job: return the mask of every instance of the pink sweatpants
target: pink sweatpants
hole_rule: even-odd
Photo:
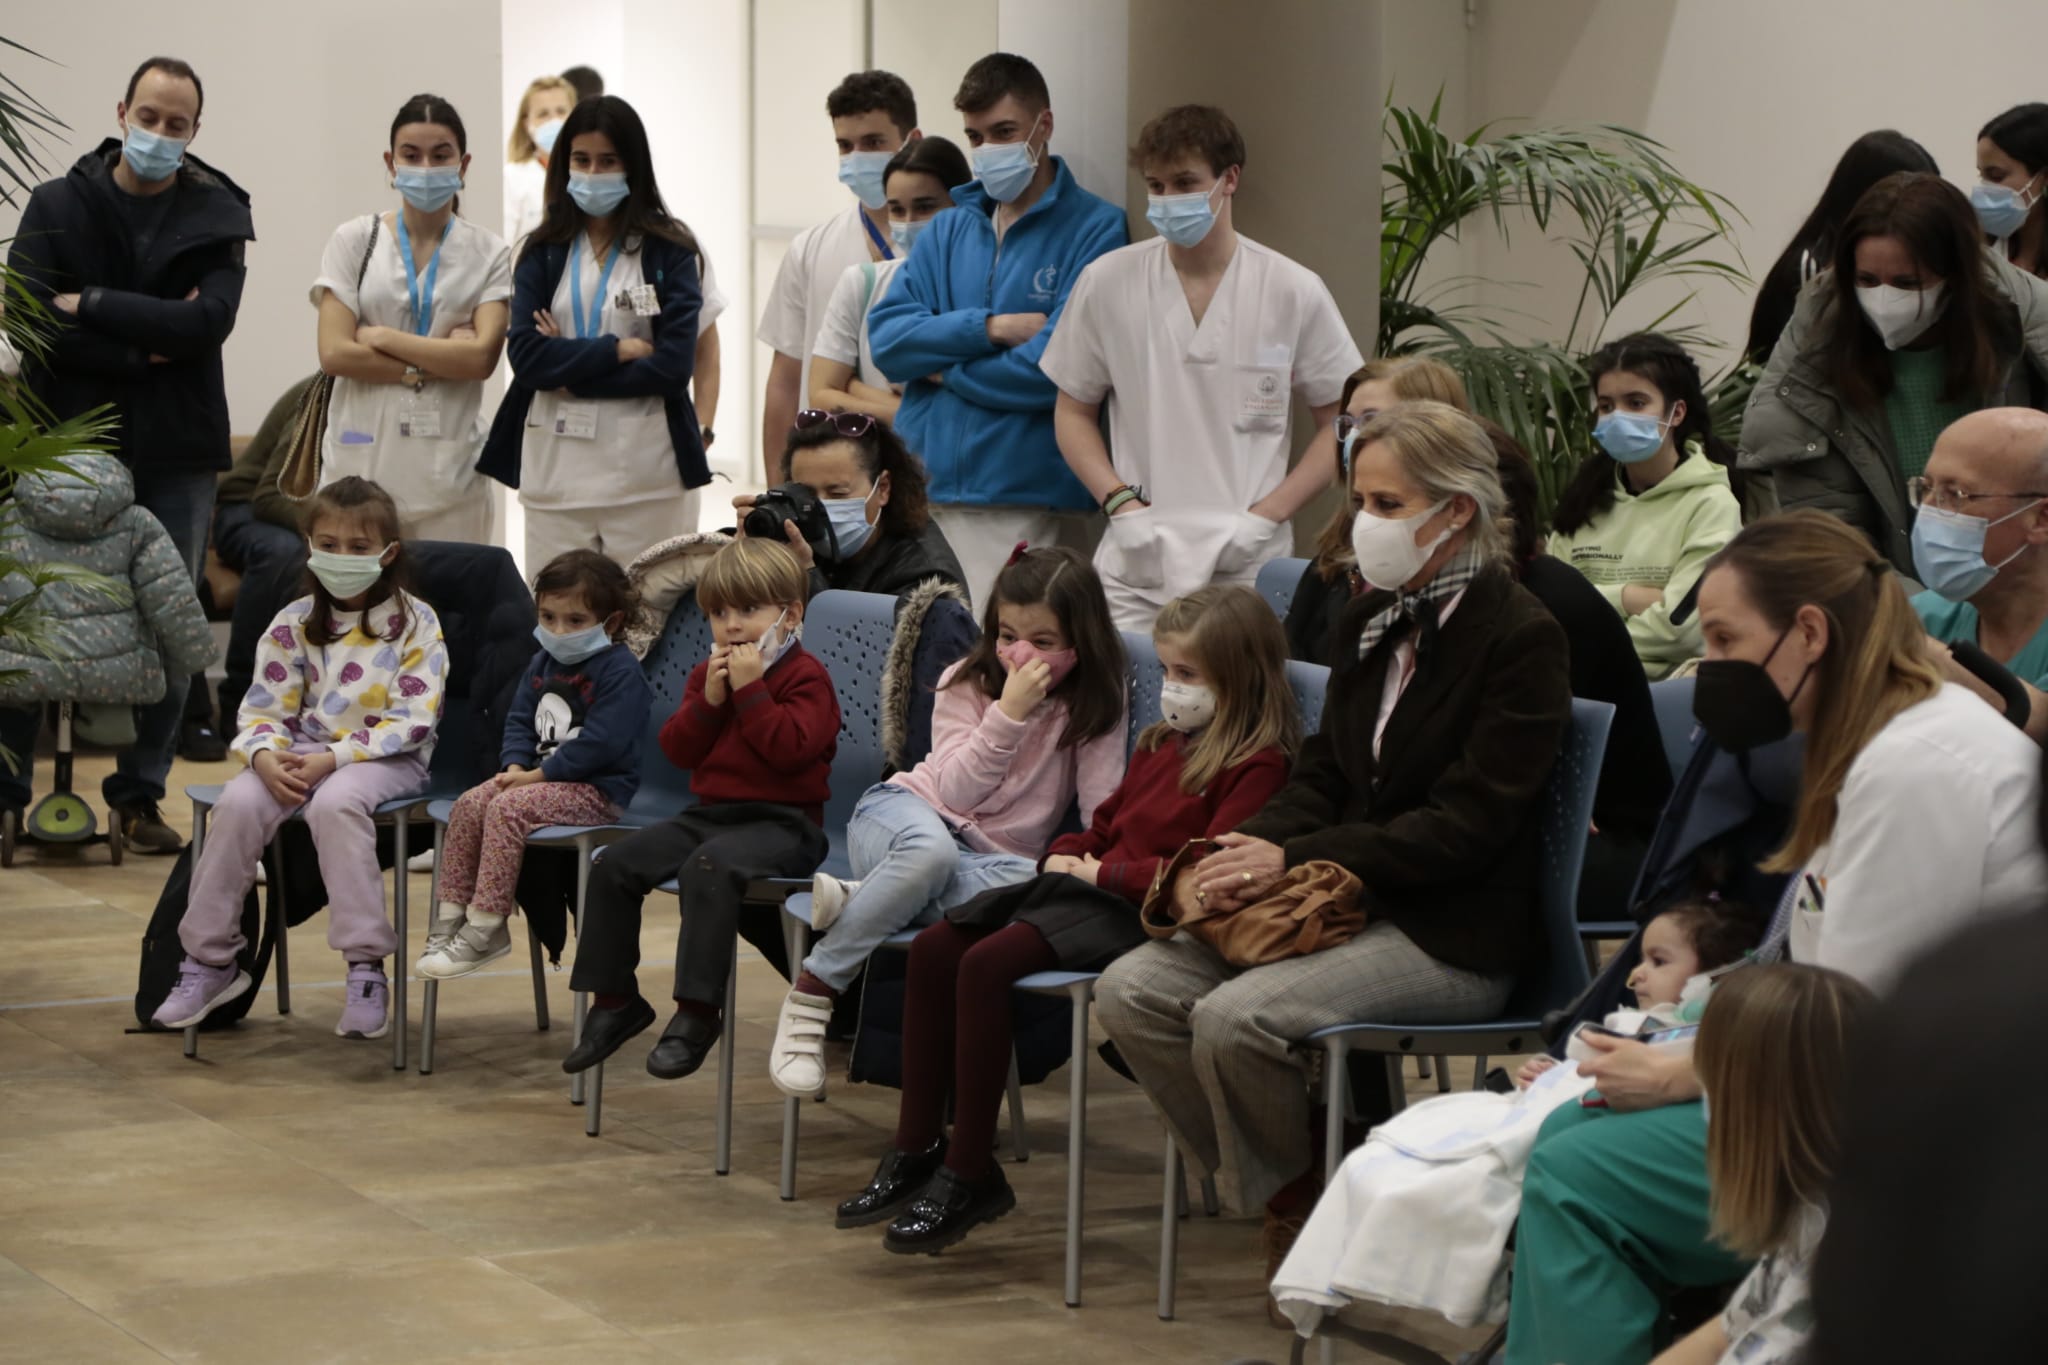
[[[617,810],[592,784],[540,781],[502,790],[489,781],[469,790],[456,802],[447,825],[440,854],[438,899],[499,915],[511,915],[527,834],[546,825],[603,825],[616,819]]]
[[[285,820],[301,809],[313,840],[329,900],[328,943],[350,962],[376,962],[396,950],[396,935],[386,916],[384,885],[378,862],[372,813],[382,803],[418,793],[426,784],[426,766],[410,753],[347,764],[318,783],[301,807],[278,803],[254,771],[248,768],[229,779],[211,816],[178,935],[187,955],[215,966],[234,960],[246,941],[240,930],[241,908],[262,853]],[[309,755],[326,747],[302,741],[292,751]]]

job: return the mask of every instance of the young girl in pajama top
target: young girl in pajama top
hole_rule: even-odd
[[[380,1039],[387,1028],[388,986],[383,960],[399,946],[386,914],[372,815],[380,804],[417,793],[425,784],[449,666],[439,621],[430,606],[403,590],[407,567],[394,500],[374,482],[349,475],[320,490],[305,511],[311,589],[279,614],[258,647],[254,681],[242,703],[232,752],[249,766],[224,786],[193,873],[188,907],[178,930],[185,953],[177,983],[152,1018],[164,1028],[184,1028],[252,988],[252,978],[239,968],[241,909],[263,851],[287,817],[303,812],[329,898],[329,943],[347,960],[346,1004],[335,1032],[344,1038]]]
[[[619,639],[632,608],[632,589],[624,571],[609,558],[590,550],[573,550],[551,559],[535,579],[538,651],[527,668],[508,715],[498,775],[465,793],[455,804],[444,837],[437,912],[417,968],[421,976],[444,979],[465,975],[510,951],[509,924],[527,836],[542,826],[607,824],[616,819],[639,787],[640,751],[654,697],[635,657]]]

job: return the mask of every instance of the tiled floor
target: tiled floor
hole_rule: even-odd
[[[129,1035],[138,943],[169,862],[132,856],[119,870],[96,848],[76,857],[34,855],[0,877],[0,1362],[547,1362],[592,1352],[611,1362],[1194,1362],[1285,1358],[1289,1339],[1264,1324],[1255,1221],[1194,1217],[1183,1226],[1178,1320],[1155,1317],[1161,1134],[1140,1094],[1092,1058],[1084,1308],[1062,1304],[1067,1072],[1026,1095],[1033,1156],[1010,1170],[1018,1211],[937,1259],[887,1256],[876,1231],[836,1232],[830,1207],[863,1184],[894,1125],[895,1091],[838,1083],[826,1104],[805,1106],[797,1201],[776,1197],[781,1100],[764,1075],[781,980],[757,958],[743,957],[739,987],[738,1086],[731,1176],[712,1174],[713,1074],[668,1084],[645,1075],[630,1044],[609,1074],[602,1137],[587,1139],[556,1064],[568,1045],[566,974],[549,976],[555,1030],[537,1034],[521,951],[443,992],[436,1074],[394,1073],[388,1046],[335,1039],[340,967],[315,921],[293,933],[293,1015],[278,1016],[268,988],[240,1030],[206,1036],[200,1062],[182,1060],[177,1037]],[[1388,1313],[1377,1322],[1448,1353],[1473,1340],[1438,1323]],[[673,910],[653,909],[645,948],[650,982],[673,953]],[[105,759],[84,759],[78,786],[95,799]],[[226,772],[181,764],[172,789]],[[182,829],[190,812],[175,800],[166,808]]]

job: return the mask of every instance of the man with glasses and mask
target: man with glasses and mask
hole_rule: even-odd
[[[1143,632],[1168,601],[1213,583],[1252,585],[1261,564],[1292,551],[1289,519],[1327,484],[1336,465],[1331,431],[1346,377],[1363,363],[1329,290],[1312,271],[1235,231],[1233,208],[1245,162],[1245,142],[1228,114],[1214,107],[1187,104],[1158,115],[1143,127],[1129,159],[1149,191],[1147,217],[1159,236],[1109,253],[1083,271],[1042,369],[1060,389],[1054,422],[1062,455],[1109,519],[1095,562],[1118,627]],[[1298,395],[1315,421],[1310,446],[1291,474],[1288,469],[1290,407]],[[1107,442],[1099,419],[1105,400],[1111,413]]]
[[[933,517],[962,561],[971,598],[981,603],[1016,542],[1092,547],[1096,528],[1085,519],[1095,502],[1064,464],[1054,433],[1055,386],[1039,367],[1070,291],[1085,265],[1129,240],[1122,210],[1081,188],[1064,161],[1048,151],[1055,122],[1044,77],[1030,61],[998,52],[973,63],[956,94],[976,179],[953,192],[954,207],[933,218],[888,293],[874,303],[868,328],[875,363],[891,381],[907,385],[894,427],[929,468]]]
[[[108,403],[117,424],[109,442],[133,475],[135,501],[163,523],[195,583],[203,562],[218,473],[231,464],[221,349],[234,324],[243,288],[245,243],[254,239],[247,193],[187,150],[199,130],[204,90],[191,66],[174,58],[152,57],[135,70],[115,111],[120,132],[77,160],[68,174],[34,189],[10,246],[9,265],[57,324],[47,353],[26,359],[22,382],[62,420]],[[139,708],[137,739],[102,785],[119,836],[139,852],[174,853],[181,843],[160,812],[189,680],[172,674],[162,701]],[[0,744],[18,755],[19,771],[0,766],[0,807],[26,804],[38,717],[35,711],[0,710]]]

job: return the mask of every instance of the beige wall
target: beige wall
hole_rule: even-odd
[[[1369,348],[1376,325],[1378,289],[1378,163],[1375,143],[1361,140],[1359,130],[1376,128],[1382,85],[1378,78],[1382,5],[1379,0],[1268,0],[1258,6],[1258,23],[1246,25],[1240,0],[1130,0],[1129,126],[1132,137],[1149,117],[1178,103],[1213,103],[1228,111],[1247,141],[1247,165],[1233,211],[1238,230],[1310,267],[1325,279],[1362,350]],[[1336,499],[1328,494],[1295,521],[1297,544],[1310,543]],[[1148,236],[1143,185],[1129,174],[1124,187],[1136,236]],[[1311,432],[1299,411],[1294,425],[1297,453]]]
[[[969,64],[998,48],[998,0],[871,0],[871,50],[873,65],[899,74],[910,84],[917,97],[922,131],[944,137],[965,148],[960,115],[952,108],[952,98]]]

